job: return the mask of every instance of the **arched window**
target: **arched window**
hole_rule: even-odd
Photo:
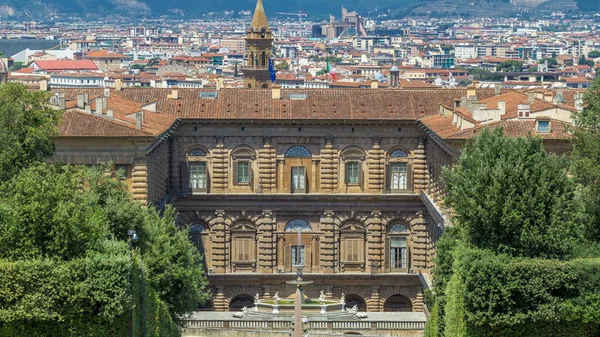
[[[344,150],[341,155],[341,161],[344,166],[345,177],[344,181],[346,185],[363,187],[364,173],[363,175],[364,170],[363,166],[366,158],[364,151],[360,148],[356,147],[351,147]]]
[[[231,238],[232,242],[231,246],[232,272],[242,271],[245,272],[252,272],[256,271],[256,246],[256,235],[257,231],[255,225],[248,221],[238,221],[231,227]]]
[[[410,266],[410,262],[409,239],[410,233],[407,227],[404,224],[396,223],[389,226],[387,233],[386,249],[387,263],[386,269],[390,271],[407,271]]]
[[[308,232],[312,231],[312,229],[310,225],[307,221],[300,219],[293,219],[286,224],[285,229],[286,232],[299,232],[297,231],[304,232]]]
[[[300,145],[290,147],[287,151],[286,150],[285,157],[292,158],[307,158],[312,157],[312,155],[310,151],[305,147]]]
[[[189,149],[186,155],[186,161],[181,163],[181,185],[183,193],[204,193],[208,191],[209,180],[207,160],[207,151],[197,145],[196,147]]]
[[[404,149],[395,149],[388,153],[386,168],[386,191],[393,193],[412,193],[412,160]]]
[[[340,229],[340,240],[339,244],[340,250],[340,270],[343,272],[363,272],[365,269],[365,244],[366,230],[364,226],[360,223],[352,221],[343,225]]]
[[[254,162],[256,158],[256,154],[254,150],[248,147],[241,147],[234,150],[231,155],[231,162],[233,174],[232,179],[234,185],[240,186],[244,186],[248,187],[253,188],[254,175],[253,166]]]
[[[384,303],[384,312],[408,312],[412,311],[412,303],[410,299],[403,295],[397,294],[389,297]]]
[[[403,158],[408,157],[407,153],[403,150],[399,149],[395,149],[397,150],[392,151],[390,155],[390,157],[395,158]]]
[[[189,239],[202,255],[203,255],[205,264],[207,268],[209,267],[211,262],[210,255],[210,247],[209,232],[208,227],[202,223],[196,222],[189,225],[188,230],[188,235]]]

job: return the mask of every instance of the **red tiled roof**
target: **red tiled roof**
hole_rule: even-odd
[[[32,67],[34,64],[42,70],[51,71],[74,70],[98,70],[97,66],[90,60],[37,60],[32,63]]]
[[[88,53],[85,57],[89,59],[124,59],[128,58],[128,56],[118,53],[106,50],[99,50],[94,52]]]

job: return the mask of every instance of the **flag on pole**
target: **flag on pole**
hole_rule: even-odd
[[[276,74],[274,66],[273,61],[274,60],[270,59],[269,60],[268,68],[271,82],[274,83],[276,82]]]
[[[327,74],[331,75],[332,78],[335,82],[336,78],[337,80],[336,75],[329,61],[329,59],[327,56],[326,63],[326,69],[325,69]]]

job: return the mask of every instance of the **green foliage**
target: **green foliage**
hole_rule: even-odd
[[[581,55],[578,61],[578,64],[581,65],[589,65],[587,66],[593,67],[595,64],[595,62],[591,60],[587,60],[584,55]]]
[[[443,172],[443,178],[446,188],[447,196],[446,201],[455,211],[455,221],[463,232],[465,241],[477,247],[517,256],[552,258],[565,258],[571,254],[574,245],[581,236],[580,224],[576,221],[577,205],[574,199],[574,185],[567,175],[563,163],[559,158],[543,151],[542,140],[538,138],[504,138],[502,128],[491,130],[485,129],[478,137],[467,143],[457,164]]]
[[[522,62],[515,60],[510,60],[500,63],[497,67],[497,71],[508,72],[519,72],[522,70],[523,66],[523,62]]]
[[[600,56],[600,51],[596,50],[595,50],[588,52],[588,57],[592,59],[599,58]]]
[[[538,63],[540,64],[544,64],[547,60],[548,64],[548,67],[553,68],[557,66],[558,64],[558,63],[555,57],[550,57],[552,58],[544,58],[539,60]]]
[[[48,93],[28,91],[25,85],[10,83],[0,86],[0,144],[4,145],[0,147],[0,183],[8,180],[15,175],[23,168],[31,166],[35,163],[44,161],[54,153],[54,145],[51,138],[57,135],[57,128],[62,113],[47,107]]]
[[[597,336],[600,331],[600,295],[597,290],[600,289],[600,259],[581,259],[566,261],[518,258],[476,249],[460,249],[455,255],[454,273],[447,289],[448,299],[445,336],[467,336],[471,337],[506,336]]]
[[[287,62],[283,61],[284,62],[277,63],[275,66],[276,70],[288,70],[290,69],[290,65]]]
[[[600,98],[600,76],[597,76],[593,84],[583,96],[584,102],[584,109],[580,112],[576,112],[572,114],[574,122],[577,127],[572,130],[573,137],[572,141],[573,147],[571,168],[574,174],[575,179],[581,186],[581,198],[584,202],[586,218],[585,220],[587,237],[593,241],[600,242],[600,209]]]
[[[478,68],[468,69],[469,74],[472,76],[474,80],[485,81],[501,81],[504,77],[500,74],[496,73],[483,69]]]
[[[97,250],[102,239],[106,237],[108,228],[106,216],[98,204],[99,200],[98,196],[83,189],[83,175],[81,170],[66,166],[52,166],[44,164],[39,164],[23,171],[18,175],[0,187],[0,229],[0,258],[15,260],[33,258],[50,258],[68,260],[81,257],[91,250]]]

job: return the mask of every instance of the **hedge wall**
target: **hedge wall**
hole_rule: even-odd
[[[447,299],[444,316],[446,337],[549,336],[600,336],[600,259],[579,259],[566,261],[520,258],[513,258],[480,250],[462,248],[456,250],[452,276],[445,292]]]
[[[178,336],[177,329],[171,320],[165,306],[147,284],[142,264],[135,257],[132,263],[128,253],[122,254],[96,254],[85,258],[68,261],[39,260],[11,261],[0,260],[0,336],[14,337],[18,336],[41,337],[59,336],[64,337],[114,337],[130,336],[130,311],[132,300],[130,283],[133,279],[134,327],[134,337],[167,336]]]

